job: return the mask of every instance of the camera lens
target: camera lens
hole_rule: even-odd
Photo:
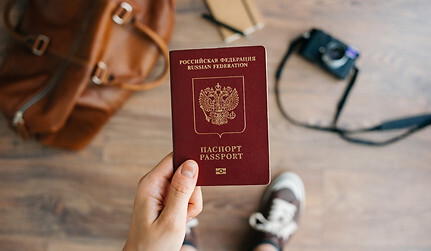
[[[327,45],[323,53],[322,58],[323,62],[329,67],[334,69],[339,68],[345,64],[348,60],[348,58],[346,54],[347,48],[345,45],[339,42],[333,40]]]
[[[344,56],[345,52],[345,48],[339,47],[335,47],[328,51],[328,54],[330,58],[334,60],[338,60],[342,58]]]

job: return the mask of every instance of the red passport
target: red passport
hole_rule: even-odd
[[[199,165],[198,185],[202,186],[217,185],[251,185],[268,184],[270,180],[268,124],[267,91],[266,52],[263,46],[236,47],[207,49],[179,50],[170,52],[171,101],[172,109],[174,167],[179,167],[185,160],[194,159]]]

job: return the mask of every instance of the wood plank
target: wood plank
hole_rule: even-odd
[[[47,250],[47,246],[48,246],[47,242],[45,238],[36,237],[21,235],[6,235],[0,234],[0,248],[3,250],[26,250],[43,251]]]
[[[399,170],[394,169],[390,171],[383,171],[357,170],[353,171],[335,170],[329,170],[325,172],[324,180],[325,184],[325,203],[323,211],[324,236],[325,242],[331,245],[369,247],[376,249],[393,247],[406,249],[417,248],[430,248],[431,242],[429,235],[431,231],[431,213],[429,207],[431,183],[429,181],[431,171],[413,170]],[[358,240],[363,240],[359,244]]]
[[[263,44],[267,47],[268,63],[271,163],[273,176],[287,170],[296,172],[304,179],[307,195],[307,207],[301,218],[300,226],[286,250],[431,250],[431,198],[429,194],[431,174],[431,129],[426,129],[396,144],[379,148],[354,145],[345,142],[335,135],[296,127],[284,120],[277,109],[273,91],[275,71],[290,41],[312,27],[318,27],[359,48],[361,53],[358,63],[361,72],[340,121],[341,125],[351,128],[373,125],[387,119],[431,111],[430,59],[431,43],[431,2],[426,0],[362,1],[333,0],[310,1],[255,0],[266,21],[265,28],[254,33],[250,40],[240,39],[229,45],[236,46]],[[0,116],[0,250],[117,250],[121,248],[127,235],[137,181],[172,150],[169,79],[151,91],[136,93],[109,122],[85,150],[78,152],[65,151],[42,146],[34,141],[23,141],[10,130],[4,117]],[[204,212],[199,216],[200,224],[197,228],[198,244],[205,250],[240,250],[249,230],[247,217],[257,209],[264,186],[204,188]],[[306,122],[328,124],[337,100],[345,85],[295,54],[287,64],[281,80],[281,93],[284,105],[293,116]],[[170,49],[176,49],[225,46],[215,26],[199,17],[206,10],[202,0],[177,0],[176,22]],[[7,36],[2,23],[0,29],[0,63],[6,52]],[[0,5],[0,15],[3,15],[4,1]]]

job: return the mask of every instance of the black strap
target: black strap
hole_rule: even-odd
[[[343,139],[349,142],[359,144],[374,146],[381,146],[390,144],[398,141],[430,125],[431,125],[431,114],[426,114],[387,121],[375,126],[353,130],[344,129],[337,126],[337,123],[349,95],[356,81],[359,70],[356,66],[353,67],[350,79],[342,95],[337,104],[331,126],[323,126],[310,124],[299,121],[289,115],[282,104],[280,93],[280,81],[282,72],[287,60],[297,47],[304,43],[308,39],[307,35],[304,35],[291,42],[286,53],[278,66],[275,77],[275,93],[277,105],[283,117],[287,120],[295,125],[311,129],[336,133]],[[352,135],[367,132],[374,132],[392,130],[396,130],[399,129],[408,129],[400,135],[381,141],[376,141],[353,137]]]

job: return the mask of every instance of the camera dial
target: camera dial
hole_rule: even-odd
[[[328,43],[326,47],[320,47],[318,52],[322,53],[322,61],[329,67],[333,69],[336,69],[341,67],[346,64],[348,60],[348,56],[347,56],[346,52],[348,48],[343,44],[334,40],[329,43]]]

